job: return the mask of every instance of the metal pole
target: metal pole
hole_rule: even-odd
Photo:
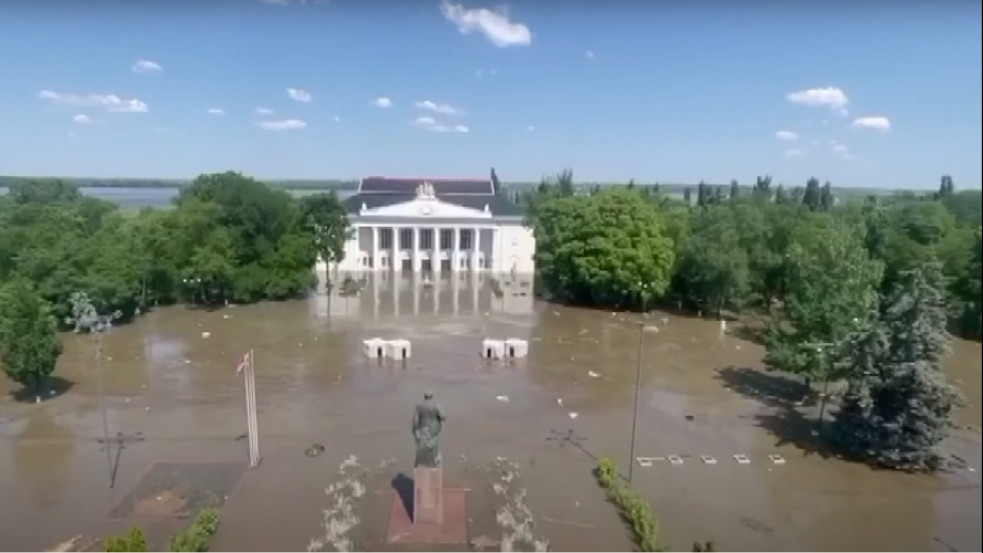
[[[642,363],[643,342],[645,327],[643,320],[639,325],[639,334],[637,360],[634,397],[632,427],[631,432],[630,455],[629,464],[628,481],[631,482],[633,475],[633,469],[635,461],[635,442],[637,423],[638,405],[640,385],[640,378]]]
[[[101,354],[103,337],[101,328],[94,328],[97,334],[95,338],[96,343],[97,383],[97,390],[99,397],[104,446],[106,451],[108,473],[110,480],[110,488],[114,487],[112,455],[110,449],[111,445],[109,439],[107,411],[106,410],[102,370]]]
[[[243,377],[245,401],[245,411],[247,427],[247,453],[250,467],[254,466],[253,447],[252,425],[251,410],[251,399],[249,377],[250,368],[248,363],[244,371]]]

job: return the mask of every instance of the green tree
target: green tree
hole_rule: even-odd
[[[818,179],[811,177],[807,182],[804,194],[802,198],[802,203],[811,211],[817,211],[821,209],[821,191]]]
[[[63,351],[57,328],[57,323],[48,304],[29,283],[21,279],[16,279],[0,287],[0,362],[9,378],[33,392],[39,402],[43,386],[54,370],[58,358]]]
[[[662,294],[667,289],[674,257],[672,241],[665,236],[662,221],[656,208],[638,194],[622,189],[610,189],[596,196],[581,196],[555,199],[541,206],[535,232],[537,240],[536,260],[545,286],[554,297],[565,301],[603,305],[623,306],[638,305]]]
[[[301,211],[305,227],[313,236],[317,252],[324,261],[330,265],[341,262],[344,258],[344,246],[351,233],[351,229],[346,210],[332,190],[326,194],[317,194],[306,196],[301,200]]]
[[[729,196],[731,200],[737,199],[740,193],[739,185],[737,180],[731,180],[730,185],[730,189]]]
[[[749,284],[749,270],[747,253],[741,242],[741,233],[734,216],[734,212],[729,206],[723,205],[708,209],[695,218],[692,233],[681,253],[681,257],[674,279],[674,289],[691,304],[703,309],[714,309],[719,317],[725,308],[742,306],[745,302]]]
[[[774,368],[801,375],[809,382],[818,379],[833,379],[839,376],[828,372],[829,367],[820,358],[821,352],[805,344],[836,344],[843,340],[867,315],[877,299],[876,290],[882,274],[881,263],[870,259],[864,246],[862,228],[845,224],[826,214],[816,214],[796,228],[784,263],[786,291],[782,308],[773,321],[766,343],[767,348],[766,363]]]
[[[842,372],[850,378],[849,390],[833,424],[833,436],[851,454],[883,466],[903,470],[926,471],[940,469],[943,459],[941,446],[948,433],[952,415],[961,400],[958,391],[947,382],[941,366],[948,349],[947,316],[944,301],[945,290],[940,264],[928,262],[923,268],[906,273],[886,301],[876,323],[848,340],[841,354]]]

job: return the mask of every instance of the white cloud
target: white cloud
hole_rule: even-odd
[[[307,125],[305,121],[294,119],[287,119],[285,120],[273,120],[259,121],[255,122],[256,126],[266,130],[280,131],[287,130],[296,130],[305,128]]]
[[[846,159],[854,159],[848,147],[834,139],[829,140],[830,149],[830,153],[835,156],[840,157]]]
[[[149,60],[138,60],[132,65],[131,69],[134,73],[141,74],[151,74],[163,72],[163,67],[156,62]]]
[[[415,104],[417,108],[430,111],[435,113],[447,115],[464,115],[465,111],[449,104],[430,101],[431,100],[422,100],[424,101],[419,101]]]
[[[525,128],[528,132],[532,132],[536,130],[535,126],[531,125],[529,125]]]
[[[72,119],[75,123],[84,124],[91,124],[95,121],[86,114],[77,114]]]
[[[595,59],[595,53],[591,50],[586,50],[585,55],[586,59],[591,60]]]
[[[390,108],[394,105],[391,99],[387,97],[380,97],[375,99],[372,103],[377,107],[384,108]]]
[[[794,104],[802,105],[812,107],[825,107],[830,109],[839,115],[844,117],[848,115],[847,107],[849,100],[847,96],[843,90],[837,87],[826,87],[809,89],[788,93],[786,96],[787,101]]]
[[[470,131],[469,127],[462,125],[447,125],[440,122],[429,116],[422,116],[413,120],[411,123],[428,131],[435,132],[467,133]]]
[[[336,122],[340,122],[341,119],[340,116],[335,115],[333,118],[333,121]]]
[[[222,116],[226,115],[226,113],[223,109],[219,108],[210,108],[206,111],[209,115],[218,116]]]
[[[485,8],[467,9],[460,4],[454,4],[447,0],[442,0],[440,7],[441,12],[446,19],[455,25],[462,34],[469,34],[476,31],[480,33],[495,46],[502,48],[513,46],[528,46],[532,40],[531,30],[525,24],[510,21],[507,8],[501,7],[491,11]]]
[[[790,131],[780,130],[775,133],[775,138],[780,141],[787,141],[789,142],[796,141],[800,138],[797,133]]]
[[[883,132],[888,132],[891,128],[890,120],[886,117],[882,116],[866,116],[864,117],[859,117],[852,122],[851,127],[856,128],[863,128],[877,130]]]
[[[286,90],[289,97],[293,100],[299,102],[310,102],[312,99],[312,95],[308,92],[304,90],[300,89],[291,88],[287,88]]]
[[[479,69],[475,70],[475,75],[479,77],[484,76],[482,75],[494,76],[498,73],[496,68],[491,68],[489,69]]]
[[[256,114],[261,115],[271,115],[275,112],[273,110],[268,108],[262,107],[258,107],[254,110]]]
[[[145,113],[150,110],[145,102],[135,98],[122,98],[113,94],[94,94],[84,95],[68,93],[59,93],[48,90],[43,90],[38,93],[38,98],[47,101],[53,105],[80,107],[96,107],[112,113]]]
[[[787,157],[800,157],[806,154],[804,150],[796,148],[792,148],[785,150],[784,155]]]

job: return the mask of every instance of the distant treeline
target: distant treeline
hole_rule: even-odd
[[[8,188],[19,183],[24,183],[34,180],[47,180],[56,179],[80,188],[184,188],[191,184],[192,180],[174,179],[99,178],[44,177],[0,176],[0,188]],[[273,187],[291,190],[356,190],[359,184],[357,179],[301,179],[297,180],[272,180],[263,182]],[[905,192],[905,189],[885,189],[854,187],[834,187],[833,190],[838,197],[880,195],[893,195]],[[662,194],[676,195],[684,195],[687,189],[695,191],[700,183],[645,183],[632,181],[633,186],[640,188],[657,187]],[[617,185],[624,185],[624,182],[578,182],[574,188],[579,191],[588,191],[600,186]],[[541,182],[503,182],[502,187],[509,189],[527,189],[539,186]],[[739,184],[739,188],[750,190],[754,188],[754,183]],[[721,184],[704,183],[710,187],[730,187],[731,183]]]

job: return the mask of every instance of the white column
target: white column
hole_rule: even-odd
[[[397,316],[399,315],[399,304],[402,275],[398,273],[392,275],[390,284],[391,288],[391,296],[393,307],[393,314]]]
[[[472,248],[470,259],[471,270],[476,273],[479,269],[478,261],[480,250],[480,244],[481,228],[474,228],[472,231],[473,235]]]
[[[399,249],[400,230],[398,226],[393,226],[391,232],[392,241],[391,246],[390,265],[391,271],[398,273],[401,268],[401,264],[398,259]]]
[[[456,273],[459,268],[459,258],[460,236],[460,227],[454,226],[456,227],[452,227],[453,232],[450,257],[451,263],[451,272]],[[456,314],[456,307],[455,312]]]
[[[380,267],[380,244],[379,227],[374,225],[371,227],[372,233],[371,241],[372,245],[372,272],[379,271]]]
[[[420,248],[420,227],[415,225],[412,229],[412,245],[411,254],[413,273],[419,273],[421,269]]]
[[[432,235],[431,268],[432,275],[436,276],[440,274],[440,235],[441,231],[440,227],[433,227],[431,231]]]

